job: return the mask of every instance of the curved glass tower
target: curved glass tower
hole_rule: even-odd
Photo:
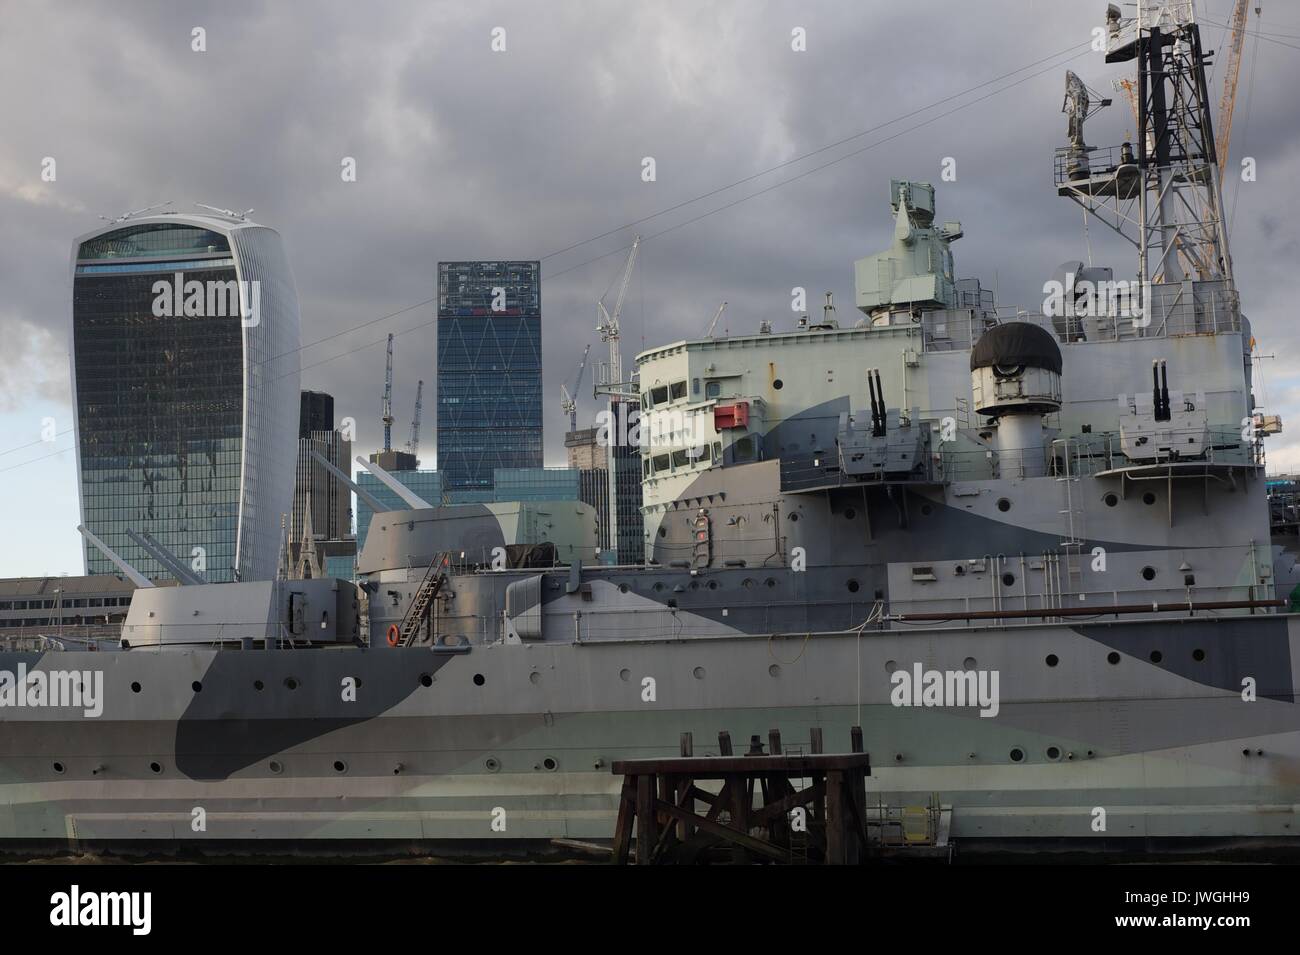
[[[279,560],[281,515],[291,511],[299,420],[300,317],[294,280],[278,232],[242,219],[217,215],[162,214],[127,220],[79,237],[73,250],[72,375],[82,524],[135,567],[152,578],[170,576],[129,534],[148,535],[212,582],[273,578]],[[86,573],[113,573],[117,570],[93,545],[86,543]]]

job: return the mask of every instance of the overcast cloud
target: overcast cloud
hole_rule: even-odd
[[[47,416],[70,428],[68,357],[70,241],[109,216],[170,199],[183,210],[195,200],[242,211],[281,232],[295,271],[303,318],[303,387],[333,392],[339,414],[357,418],[362,453],[379,441],[384,336],[396,332],[395,437],[406,438],[417,378],[432,389],[436,354],[431,303],[316,345],[310,344],[432,298],[439,259],[542,258],[547,464],[563,464],[560,389],[589,341],[598,355],[594,302],[618,277],[625,247],[638,230],[647,238],[624,312],[625,357],[648,345],[701,334],[722,299],[729,302],[722,325],[749,332],[764,318],[790,328],[790,287],[835,291],[842,321],[852,319],[852,261],[887,245],[890,177],[935,180],[941,218],[961,220],[967,236],[953,248],[958,272],[997,287],[1001,303],[1034,305],[1057,263],[1088,256],[1080,211],[1052,191],[1051,150],[1064,141],[1063,74],[1067,65],[1103,93],[1120,73],[1084,48],[1105,2],[998,0],[994,2],[600,2],[50,3],[0,1],[0,284],[0,489],[0,575],[79,570],[74,469],[70,435],[32,447]],[[1267,399],[1293,429],[1269,446],[1273,464],[1300,466],[1300,354],[1293,325],[1300,161],[1294,91],[1300,84],[1300,10],[1266,3],[1260,41],[1247,41],[1232,153],[1256,157],[1259,180],[1236,189],[1234,253],[1243,304],[1262,346]],[[633,227],[617,228],[937,102],[942,105]],[[1132,119],[1122,99],[1089,124],[1089,142],[1114,143],[1131,134]],[[1128,272],[1133,257],[1094,223],[1089,236],[1094,258]],[[1218,48],[1231,0],[1201,3],[1209,46]],[[430,394],[423,429],[426,466],[436,428]],[[341,157],[357,158],[358,182],[341,181]],[[957,160],[957,182],[938,182],[944,156]],[[640,181],[643,156],[656,158],[657,183]],[[954,95],[1040,60],[1039,65],[954,99]],[[57,182],[41,182],[42,158],[57,159]],[[806,28],[808,52],[791,51],[792,28]],[[207,52],[191,51],[192,28],[206,28]],[[505,28],[507,51],[492,53],[490,31]],[[864,147],[872,147],[775,189],[769,188]]]

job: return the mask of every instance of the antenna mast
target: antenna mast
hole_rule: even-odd
[[[1178,334],[1237,329],[1239,312],[1224,221],[1218,156],[1206,79],[1208,54],[1203,50],[1191,0],[1137,0],[1136,16],[1126,17],[1114,2],[1106,10],[1106,63],[1135,63],[1137,142],[1108,147],[1084,146],[1083,125],[1093,111],[1081,83],[1071,88],[1066,110],[1070,115],[1070,145],[1056,150],[1055,179],[1059,195],[1068,197],[1135,246],[1138,252],[1137,280],[1150,285],[1153,324],[1135,326],[1134,334]]]

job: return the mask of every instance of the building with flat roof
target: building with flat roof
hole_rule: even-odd
[[[450,489],[491,489],[495,469],[542,467],[543,447],[540,268],[539,261],[465,261],[438,263],[437,438],[437,467]]]

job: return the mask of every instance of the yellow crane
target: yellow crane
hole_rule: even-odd
[[[1225,65],[1225,83],[1219,109],[1219,127],[1215,146],[1221,184],[1223,180],[1228,160],[1232,121],[1243,49],[1248,8],[1248,0],[1236,0],[1230,23],[1230,32],[1227,61]],[[1255,7],[1257,21],[1260,14],[1260,4],[1257,0]]]

